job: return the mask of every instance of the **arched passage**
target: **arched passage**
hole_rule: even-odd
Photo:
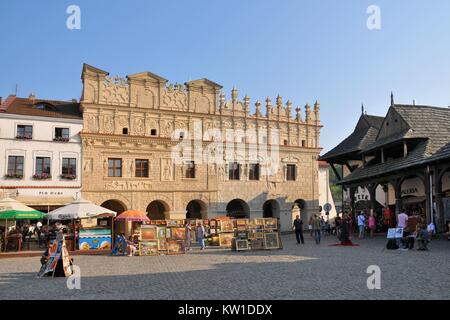
[[[149,204],[146,210],[148,216],[150,220],[163,220],[167,218],[167,215],[169,211],[169,206],[164,202],[159,200],[155,200]]]
[[[107,200],[100,205],[105,208],[116,212],[117,214],[118,215],[127,210],[126,206],[120,201],[118,200]]]
[[[306,201],[302,199],[298,199],[294,201],[293,208],[295,203],[296,205],[297,203],[297,205],[300,209],[301,210],[305,210],[306,208]]]
[[[186,218],[189,219],[207,219],[207,206],[203,201],[199,200],[193,200],[188,203],[188,204],[186,208]]]
[[[250,210],[248,204],[244,201],[240,199],[235,199],[231,201],[227,205],[226,209],[227,213],[227,216],[235,218],[249,218],[250,216]]]
[[[263,206],[263,217],[266,218],[279,218],[280,216],[280,207],[277,201],[275,200],[269,200],[265,202]]]

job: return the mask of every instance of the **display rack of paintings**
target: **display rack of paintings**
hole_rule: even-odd
[[[235,238],[233,242],[233,244],[232,249],[238,251],[246,251],[250,250],[249,242],[248,239],[243,239]]]
[[[152,221],[150,224],[141,226],[140,235],[139,254],[143,256],[148,255],[180,254],[185,253],[184,250],[186,238],[186,232],[184,226],[184,220],[164,220],[157,224]]]

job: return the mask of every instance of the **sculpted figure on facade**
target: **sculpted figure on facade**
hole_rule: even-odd
[[[138,135],[143,135],[144,133],[144,121],[142,117],[136,117],[134,120],[133,129],[135,134]]]
[[[114,132],[114,126],[113,117],[110,115],[103,115],[103,132],[107,134],[113,134]]]
[[[114,78],[110,77],[106,77],[103,83],[103,93],[102,97],[105,104],[124,105],[129,105],[129,87],[125,79],[117,77]]]

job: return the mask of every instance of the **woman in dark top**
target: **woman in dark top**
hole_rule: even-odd
[[[350,233],[352,226],[352,222],[348,214],[349,213],[345,213],[341,222],[340,223],[340,240],[342,245],[351,245],[352,243],[350,239]]]

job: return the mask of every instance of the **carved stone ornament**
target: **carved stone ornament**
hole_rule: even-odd
[[[129,102],[129,87],[125,79],[117,77],[114,78],[110,77],[106,77],[103,83],[103,93],[102,97],[105,104],[123,105],[127,105]]]

